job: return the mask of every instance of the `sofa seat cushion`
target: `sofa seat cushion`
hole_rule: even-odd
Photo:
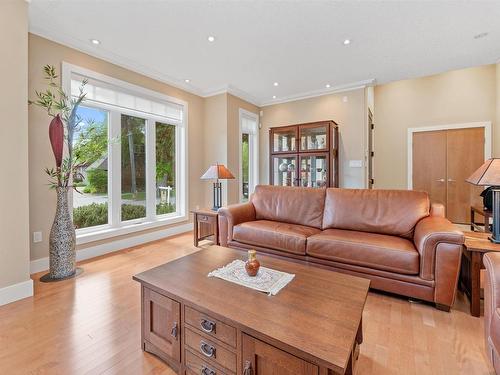
[[[336,229],[328,229],[307,239],[307,255],[318,258],[367,267],[397,273],[413,275],[419,273],[419,254],[411,241],[400,237],[379,234]]]
[[[318,229],[306,226],[299,225],[266,220],[258,220],[243,223],[235,226],[233,229],[233,239],[239,242],[248,244],[287,252],[296,254],[305,255],[306,251],[306,240],[308,237],[322,232]]]

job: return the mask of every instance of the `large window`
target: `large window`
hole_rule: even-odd
[[[73,197],[73,215],[75,227],[79,229],[108,224],[108,161],[109,157],[108,148],[108,112],[103,110],[81,106],[78,110],[77,114],[80,119],[74,134],[73,143],[74,157],[78,160],[79,172],[74,182],[75,190]]]
[[[75,95],[82,79],[88,79],[86,100],[78,111],[79,123],[73,140],[74,154],[79,162],[79,174],[74,184],[76,188],[73,194],[73,218],[79,239],[94,240],[185,219],[186,195],[186,104],[176,99],[93,72],[67,64],[63,64],[63,85]]]
[[[240,184],[239,188],[240,194],[240,201],[244,202],[248,200],[258,181],[258,116],[251,112],[241,109],[239,112],[240,122],[240,148],[239,152],[240,158]]]

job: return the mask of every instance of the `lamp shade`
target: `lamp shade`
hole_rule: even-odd
[[[470,177],[465,181],[474,185],[489,186],[500,186],[500,158],[490,158],[474,172]]]
[[[216,164],[209,167],[205,173],[201,176],[201,179],[233,179],[235,178],[232,174],[224,165],[220,164]]]

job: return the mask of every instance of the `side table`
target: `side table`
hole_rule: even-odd
[[[480,285],[480,270],[484,269],[483,260],[483,255],[488,252],[500,252],[500,244],[493,244],[488,238],[491,234],[482,232],[464,232],[465,238],[465,247],[463,252],[460,276],[460,284],[461,288],[469,298],[470,302],[470,312],[472,316],[479,317],[480,313],[481,286]]]
[[[475,206],[471,206],[470,214],[471,216],[471,231],[484,232],[490,233],[490,219],[492,216],[492,211],[488,210],[485,208],[480,208]],[[476,214],[484,217],[484,226],[478,223],[476,223]]]
[[[215,245],[219,245],[218,230],[218,212],[208,209],[199,209],[191,211],[194,215],[194,246],[198,248],[199,241],[207,239],[212,239]]]

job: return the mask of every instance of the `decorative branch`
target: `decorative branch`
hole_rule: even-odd
[[[54,66],[50,65],[43,66],[44,78],[48,87],[45,91],[35,91],[36,100],[28,103],[39,107],[45,109],[48,115],[53,118],[49,126],[49,136],[56,163],[56,169],[52,169],[46,168],[45,171],[49,177],[49,183],[53,188],[58,187],[68,187],[72,179],[79,175],[78,169],[82,165],[74,161],[73,154],[73,143],[74,133],[77,126],[81,119],[77,114],[78,108],[85,99],[85,87],[88,82],[87,78],[81,81],[78,97],[73,98],[64,91],[60,83]],[[68,152],[67,157],[63,157],[65,140]]]

